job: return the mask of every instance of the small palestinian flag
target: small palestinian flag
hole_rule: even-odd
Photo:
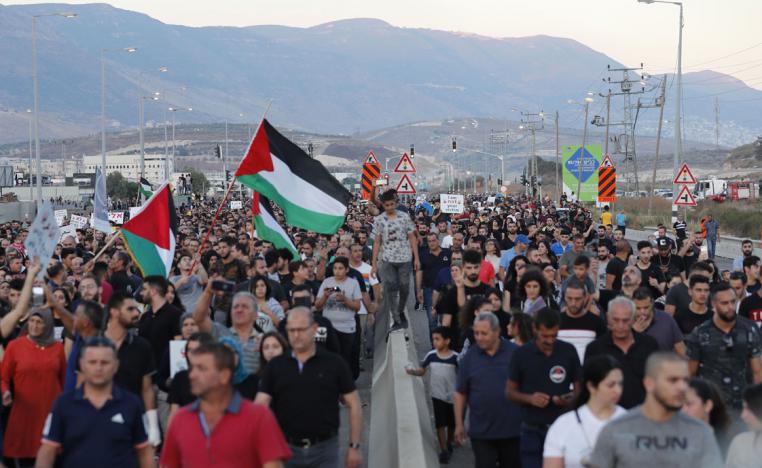
[[[256,234],[259,239],[265,240],[271,242],[277,249],[286,248],[291,251],[293,260],[299,258],[298,252],[287,232],[283,228],[278,222],[273,212],[269,200],[257,192],[253,192],[252,211],[254,218],[254,222],[256,230]]]
[[[142,200],[146,200],[152,196],[153,192],[153,188],[151,184],[146,179],[141,177],[139,181],[139,191]]]
[[[167,182],[160,186],[134,216],[121,227],[120,235],[128,252],[144,276],[154,275],[169,276],[174,256],[178,223],[172,195]]]
[[[325,168],[319,161],[311,158],[298,146],[279,133],[267,120],[263,120],[244,157],[235,174],[238,181],[265,196],[277,204],[283,211],[286,224],[321,233],[333,234],[343,225],[351,194]]]

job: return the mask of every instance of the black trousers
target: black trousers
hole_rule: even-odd
[[[338,337],[340,354],[346,361],[349,366],[352,373],[353,379],[357,379],[359,375],[359,343],[356,338],[358,334],[354,333],[344,333],[336,331]]]
[[[520,445],[520,437],[500,439],[471,439],[472,447],[475,459],[475,468],[521,468]]]

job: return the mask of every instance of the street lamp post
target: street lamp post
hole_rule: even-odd
[[[659,0],[638,0],[638,2],[647,4],[660,3],[675,5],[679,6],[679,27],[678,46],[677,69],[676,80],[677,82],[674,125],[675,125],[674,144],[675,148],[673,158],[673,171],[676,176],[680,164],[683,162],[682,153],[682,127],[681,118],[682,96],[682,34],[684,25],[683,2]],[[677,208],[673,203],[672,208],[672,222],[676,222]],[[673,184],[673,194],[677,194],[677,186]]]
[[[593,102],[593,100],[589,95],[585,99],[585,109],[584,128],[583,133],[582,146],[580,152],[580,158],[578,162],[578,181],[576,197],[578,202],[582,203],[581,196],[581,186],[582,172],[584,163],[584,159],[588,125],[589,107],[590,102]]]
[[[172,113],[172,119],[171,124],[172,128],[171,133],[172,142],[171,157],[171,163],[165,161],[165,166],[171,165],[171,171],[167,177],[168,180],[172,172],[174,172],[175,162],[176,141],[175,138],[175,115],[177,111],[186,111],[191,112],[193,108],[186,108],[170,107],[166,109]]]
[[[105,53],[108,52],[120,50],[129,53],[137,52],[137,48],[133,47],[127,47],[120,49],[101,49],[100,62],[101,60],[101,159],[102,173],[106,175],[106,84],[105,61]]]
[[[144,132],[144,100],[158,100],[158,93],[154,93],[154,95],[147,96],[139,95],[139,129],[140,151],[140,169],[139,174],[140,178],[145,178],[145,155]]]
[[[34,133],[37,180],[37,204],[39,209],[42,203],[42,172],[40,154],[39,129],[39,85],[37,63],[37,19],[42,17],[59,16],[66,18],[73,18],[78,15],[75,13],[68,12],[64,13],[59,13],[32,15],[32,40],[33,82],[34,116],[34,122],[33,127]],[[30,184],[31,182],[31,167],[30,169]]]

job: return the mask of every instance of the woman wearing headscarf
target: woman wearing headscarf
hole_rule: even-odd
[[[6,457],[17,459],[17,466],[29,462],[24,459],[34,459],[40,446],[41,435],[45,421],[55,399],[62,391],[66,367],[63,345],[54,337],[54,321],[51,312],[46,309],[36,309],[31,312],[26,325],[26,333],[10,342],[3,358],[1,385],[3,406],[11,406],[4,442],[4,453]]]
[[[223,337],[218,341],[233,351],[235,355],[235,371],[233,377],[233,386],[243,397],[249,400],[254,400],[258,389],[258,378],[256,374],[251,374],[246,368],[243,362],[243,351],[238,341],[229,337]]]

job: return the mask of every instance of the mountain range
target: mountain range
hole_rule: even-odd
[[[32,108],[32,15],[66,11],[76,12],[77,18],[45,17],[38,19],[38,63],[40,90],[41,138],[53,139],[98,132],[100,127],[100,51],[105,48],[106,89],[108,126],[112,131],[136,126],[138,98],[160,92],[160,102],[145,101],[147,125],[165,120],[167,105],[194,109],[176,114],[178,122],[257,122],[271,100],[268,118],[280,126],[324,133],[351,134],[404,123],[453,117],[521,118],[510,110],[562,110],[561,125],[580,128],[583,122],[579,108],[568,105],[568,99],[582,100],[588,91],[603,92],[610,86],[601,80],[609,75],[605,67],[620,68],[623,64],[572,39],[547,36],[496,38],[437,30],[396,27],[377,19],[350,19],[304,28],[270,25],[246,27],[193,27],[165,24],[146,15],[101,4],[37,4],[0,7],[0,142],[23,141],[28,137],[28,108]],[[685,139],[714,142],[715,96],[721,100],[721,143],[728,146],[750,141],[762,127],[762,93],[727,75],[708,71],[684,74]],[[654,133],[657,111],[642,116],[642,131]],[[671,120],[673,86],[668,87],[666,117]],[[600,112],[603,100],[596,95],[591,114]],[[612,121],[616,121],[617,103],[612,100]],[[122,51],[124,47],[137,47],[135,54]]]

